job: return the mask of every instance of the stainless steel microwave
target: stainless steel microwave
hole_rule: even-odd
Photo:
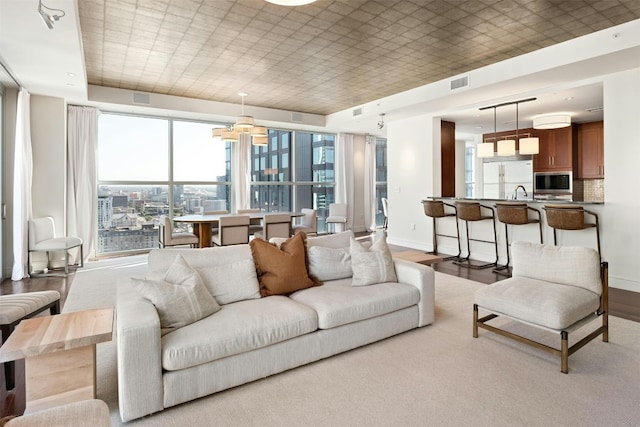
[[[534,172],[534,193],[570,194],[573,192],[572,187],[572,171],[561,171],[555,172]]]

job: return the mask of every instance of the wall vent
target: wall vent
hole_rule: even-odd
[[[150,99],[149,94],[143,93],[133,92],[133,101],[131,101],[135,104],[140,104],[149,105],[150,103]]]
[[[454,90],[469,86],[469,77],[467,76],[462,76],[464,77],[457,78],[450,81],[450,90]]]
[[[596,112],[601,112],[603,111],[603,107],[594,107],[586,109],[586,111],[591,113]]]
[[[355,117],[359,116],[363,114],[363,110],[362,107],[358,107],[360,108],[353,109],[353,117]]]
[[[304,118],[302,113],[294,112],[292,112],[291,115],[291,121],[296,122],[303,122]]]

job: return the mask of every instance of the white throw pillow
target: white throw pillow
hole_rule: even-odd
[[[393,260],[389,249],[386,242],[386,237],[382,236],[368,248],[364,245],[352,238],[350,242],[350,250],[353,275],[352,282],[352,286],[364,286],[378,283],[389,282],[397,282],[397,278]]]
[[[207,289],[215,297],[219,304],[223,305],[244,300],[261,298],[255,265],[253,258],[248,258],[222,265],[207,267],[200,267],[198,271]]]
[[[307,253],[308,261],[309,274],[320,281],[327,281],[348,278],[353,276],[352,268],[351,257],[347,248],[334,248],[318,246],[310,246]]]
[[[207,290],[198,274],[179,254],[164,275],[146,278],[132,278],[135,290],[154,304],[160,318],[161,328],[180,328],[217,312],[221,308],[215,299]]]

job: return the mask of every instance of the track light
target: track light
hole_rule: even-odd
[[[41,0],[39,0],[38,8],[38,12],[42,20],[49,29],[53,29],[54,23],[58,21],[65,16],[65,12],[63,10],[50,8],[43,4]]]
[[[380,116],[380,122],[379,120],[377,124],[378,128],[379,129],[383,129],[384,125],[385,125],[384,120],[385,113],[381,113]]]

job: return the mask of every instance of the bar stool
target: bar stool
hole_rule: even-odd
[[[468,253],[466,257],[465,257],[453,263],[467,268],[476,269],[482,269],[497,266],[498,258],[497,236],[494,209],[490,207],[480,205],[478,202],[464,202],[458,201],[455,203],[457,211],[457,218],[465,221]],[[495,247],[496,260],[493,262],[480,265],[472,265],[470,258],[470,243],[472,240],[487,243],[493,243]],[[469,236],[469,221],[482,221],[484,220],[491,220],[493,227],[494,241],[490,241],[478,239],[471,239]],[[485,209],[489,211],[490,215],[482,215],[482,209]]]
[[[556,230],[582,230],[588,228],[595,228],[596,232],[598,254],[600,254],[600,241],[598,215],[594,212],[586,210],[581,206],[571,205],[545,205],[543,208],[546,213],[547,224],[553,228],[554,241],[554,245],[557,245],[557,239]],[[594,216],[594,223],[585,223],[585,213]]]
[[[460,259],[461,251],[459,231],[458,223],[456,218],[456,230],[457,234],[456,236],[437,233],[437,218],[453,217],[457,217],[457,211],[455,206],[439,200],[423,200],[422,202],[425,215],[431,217],[433,221],[433,251],[427,253],[437,255],[437,236],[453,238],[456,238],[458,243],[458,255],[443,258],[443,260]],[[452,213],[445,213],[445,206],[452,208],[455,211]]]
[[[501,222],[505,224],[505,236],[507,260],[506,265],[499,266],[493,270],[493,272],[504,275],[509,276],[510,254],[509,249],[510,245],[508,235],[508,225],[520,225],[533,224],[537,223],[539,226],[540,243],[543,244],[543,235],[541,218],[541,214],[539,210],[528,206],[526,203],[518,202],[496,202],[495,206],[498,219]],[[535,212],[537,215],[537,219],[533,219],[529,218],[529,211]],[[506,273],[502,271],[506,269]]]

